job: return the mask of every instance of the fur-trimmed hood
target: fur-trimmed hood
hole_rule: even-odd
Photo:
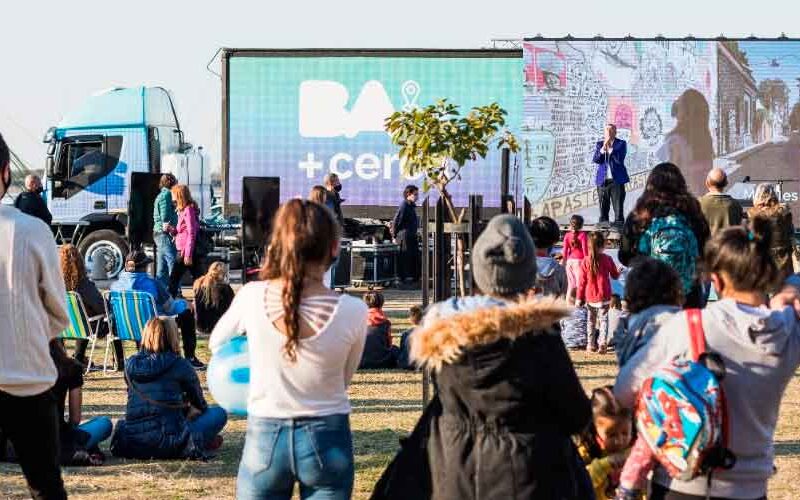
[[[573,309],[567,302],[553,298],[528,299],[521,302],[506,302],[486,297],[471,297],[464,299],[456,299],[435,305],[427,315],[422,325],[412,334],[410,344],[410,356],[419,366],[426,365],[431,369],[438,370],[446,363],[453,363],[459,359],[463,350],[474,346],[491,344],[502,339],[514,340],[530,332],[540,332],[550,327],[561,319],[570,315]]]

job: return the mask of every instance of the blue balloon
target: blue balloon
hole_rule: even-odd
[[[250,373],[247,336],[238,336],[233,338],[225,344],[214,354],[209,362],[207,372],[207,379],[210,392],[218,404],[231,414],[247,416],[247,402],[249,389]]]

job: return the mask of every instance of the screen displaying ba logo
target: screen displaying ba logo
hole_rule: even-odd
[[[359,133],[376,132],[384,132],[384,120],[396,110],[385,88],[379,81],[373,80],[367,81],[362,87],[352,106],[348,108],[350,94],[346,86],[337,81],[325,80],[308,80],[301,82],[299,89],[299,133],[304,138],[334,138],[338,137],[355,138]],[[399,87],[404,101],[403,110],[413,109],[420,94],[420,86],[416,81],[408,80]]]

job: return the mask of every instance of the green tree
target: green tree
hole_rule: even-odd
[[[390,135],[393,143],[398,146],[401,169],[408,176],[423,174],[423,191],[427,192],[432,187],[437,190],[454,222],[461,223],[464,216],[464,209],[457,213],[447,186],[453,181],[461,178],[461,170],[472,161],[485,157],[494,142],[497,148],[507,147],[513,152],[518,152],[518,140],[505,126],[507,112],[496,103],[473,108],[462,117],[458,106],[443,99],[423,108],[414,108],[393,113],[385,122],[385,128]],[[461,293],[465,294],[463,238],[456,234],[456,252],[458,280]]]
[[[758,89],[758,96],[766,108],[785,117],[788,111],[789,95],[789,89],[786,83],[780,79],[766,79],[759,82]]]

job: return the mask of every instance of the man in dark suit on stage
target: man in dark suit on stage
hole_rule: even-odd
[[[627,148],[627,143],[623,140],[616,138],[616,126],[608,123],[605,128],[604,140],[597,141],[593,161],[597,166],[595,182],[597,187],[600,210],[599,226],[608,227],[610,207],[613,206],[615,216],[614,225],[622,226],[624,222],[625,185],[630,181],[624,162]]]

